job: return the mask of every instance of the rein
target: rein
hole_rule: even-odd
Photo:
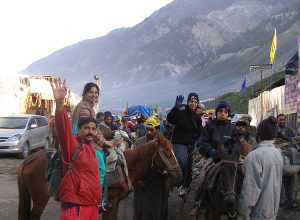
[[[180,167],[176,165],[172,165],[168,159],[167,158],[164,152],[164,150],[160,145],[160,147],[155,153],[152,158],[151,168],[153,169],[154,167],[154,159],[155,159],[157,155],[159,155],[167,169],[163,171],[163,174],[167,174],[170,171],[178,171],[182,169]]]
[[[151,169],[154,170],[155,170],[154,163],[155,158],[158,156],[161,158],[164,164],[167,168],[163,170],[162,175],[167,175],[169,171],[178,171],[182,169],[180,167],[176,165],[172,165],[165,155],[164,150],[161,145],[160,145],[159,149],[155,151],[154,155],[152,156],[151,163]],[[140,187],[142,187],[144,186],[158,175],[159,172],[155,171],[157,172],[151,174],[147,179],[139,181]]]
[[[34,154],[30,155],[30,157],[26,158],[24,161],[25,165],[29,164],[35,160],[36,159],[40,157],[41,156],[45,155],[50,152],[53,152],[53,150],[49,149],[44,149],[40,151],[38,151]]]
[[[235,184],[237,172],[237,168],[239,164],[243,164],[240,162],[236,162],[228,160],[222,160],[221,163],[233,164],[235,165],[234,180],[233,182],[231,191],[225,192],[226,193],[222,192],[222,193],[224,197],[228,195],[234,194],[232,195],[236,196],[236,192],[234,191],[235,189]],[[222,187],[223,189],[223,185],[221,180]]]

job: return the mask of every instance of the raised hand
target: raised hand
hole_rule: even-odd
[[[180,95],[176,97],[176,99],[174,107],[176,108],[180,108],[182,105],[184,98],[184,96]]]
[[[60,78],[55,78],[53,82],[51,82],[51,86],[53,91],[53,95],[56,102],[63,102],[63,101],[67,94],[68,90],[68,88],[66,84],[66,80],[62,80],[64,81],[62,83]]]

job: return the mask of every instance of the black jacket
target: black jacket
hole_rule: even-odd
[[[186,106],[184,110],[179,110],[175,108],[171,109],[167,116],[167,121],[173,125],[174,125],[174,128],[172,138],[172,143],[175,144],[183,144],[185,145],[194,144],[200,136],[201,135],[202,127],[202,122],[201,117],[190,111],[188,107],[187,108]]]
[[[226,144],[225,144],[228,140],[232,140],[236,142],[238,140],[238,136],[235,129],[235,126],[229,123],[231,122],[227,121],[221,121],[216,119],[212,119],[214,120],[208,122],[204,128],[202,132],[201,136],[198,142],[198,147],[199,151],[203,156],[208,157],[212,157],[211,153],[215,150],[217,150],[217,148],[219,141],[223,141],[224,146],[226,150]]]

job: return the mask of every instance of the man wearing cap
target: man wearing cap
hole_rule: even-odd
[[[202,124],[201,117],[197,116],[195,113],[199,103],[199,96],[195,93],[190,93],[187,100],[187,105],[182,105],[184,98],[182,95],[176,97],[176,101],[174,106],[168,114],[166,120],[174,126],[172,141],[174,153],[182,171],[182,184],[179,189],[178,194],[181,197],[185,196],[187,192],[191,182],[192,178],[191,174],[192,160],[192,153],[195,147],[195,144],[198,138],[200,137],[202,129]]]
[[[119,117],[116,117],[115,120],[115,125],[116,125],[118,130],[123,130],[121,129],[122,125],[121,120]]]
[[[161,174],[154,171],[145,176],[141,183],[140,187],[134,187],[134,220],[167,220],[168,214],[168,197],[169,191],[167,181],[167,176]],[[158,117],[152,116],[146,120],[146,135],[142,137],[138,138],[134,144],[133,148],[140,147],[137,145],[141,145],[154,140],[159,134],[160,126],[160,122]]]
[[[253,148],[256,144],[256,141],[254,137],[253,137],[247,132],[249,128],[249,121],[244,118],[242,118],[238,120],[235,125],[236,127],[237,135],[238,133],[241,149],[241,158],[244,159]]]
[[[245,171],[245,175],[240,196],[239,205],[239,215],[240,219],[262,219],[275,220],[278,212],[280,197],[282,179],[283,159],[280,150],[275,147],[274,142],[277,132],[276,120],[274,117],[270,117],[260,122],[257,129],[258,133],[258,146],[248,154],[244,161]]]
[[[160,122],[158,118],[153,116],[152,116],[148,118],[145,123],[146,124],[145,128],[146,130],[145,135],[137,139],[134,143],[135,146],[144,144],[149,142],[153,140],[158,135],[160,127]]]
[[[242,118],[243,119],[248,121],[249,123],[249,127],[247,133],[253,137],[256,138],[257,134],[257,130],[255,126],[250,125],[252,120],[252,119],[251,115],[247,114],[245,115],[243,115]]]
[[[115,132],[113,130],[112,132],[111,126],[113,122],[113,117],[111,112],[107,111],[105,112],[104,113],[104,121],[100,123],[99,127],[97,128],[99,129],[106,140],[112,140]]]

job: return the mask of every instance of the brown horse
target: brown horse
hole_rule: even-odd
[[[219,144],[218,148],[221,158],[221,162],[214,165],[219,171],[215,179],[214,183],[208,186],[207,178],[205,182],[206,184],[204,195],[202,199],[206,207],[205,219],[209,219],[218,220],[223,215],[227,215],[228,219],[237,219],[238,206],[239,196],[241,190],[243,178],[243,171],[242,164],[239,160],[240,156],[240,145],[232,144],[233,148],[230,154],[225,151],[223,145]],[[213,167],[208,171],[207,176],[213,175],[210,173],[214,170]],[[220,166],[218,168],[215,166]]]
[[[45,179],[46,154],[46,150],[42,150],[30,156],[22,162],[18,170],[19,205],[18,214],[18,220],[36,220],[40,218],[47,204],[50,197],[47,190],[47,183]],[[135,149],[125,151],[124,154],[128,166],[129,178],[132,184],[136,185],[149,169],[155,169],[161,172],[167,173],[171,182],[176,183],[181,179],[181,170],[173,153],[171,144],[167,139],[161,136],[154,141],[146,144]],[[108,200],[113,203],[113,208],[111,211],[103,213],[103,220],[112,220],[117,219],[117,214],[119,202],[128,196],[129,192],[129,187],[124,187],[122,188],[109,188],[108,193]],[[33,204],[31,210],[31,199]]]

